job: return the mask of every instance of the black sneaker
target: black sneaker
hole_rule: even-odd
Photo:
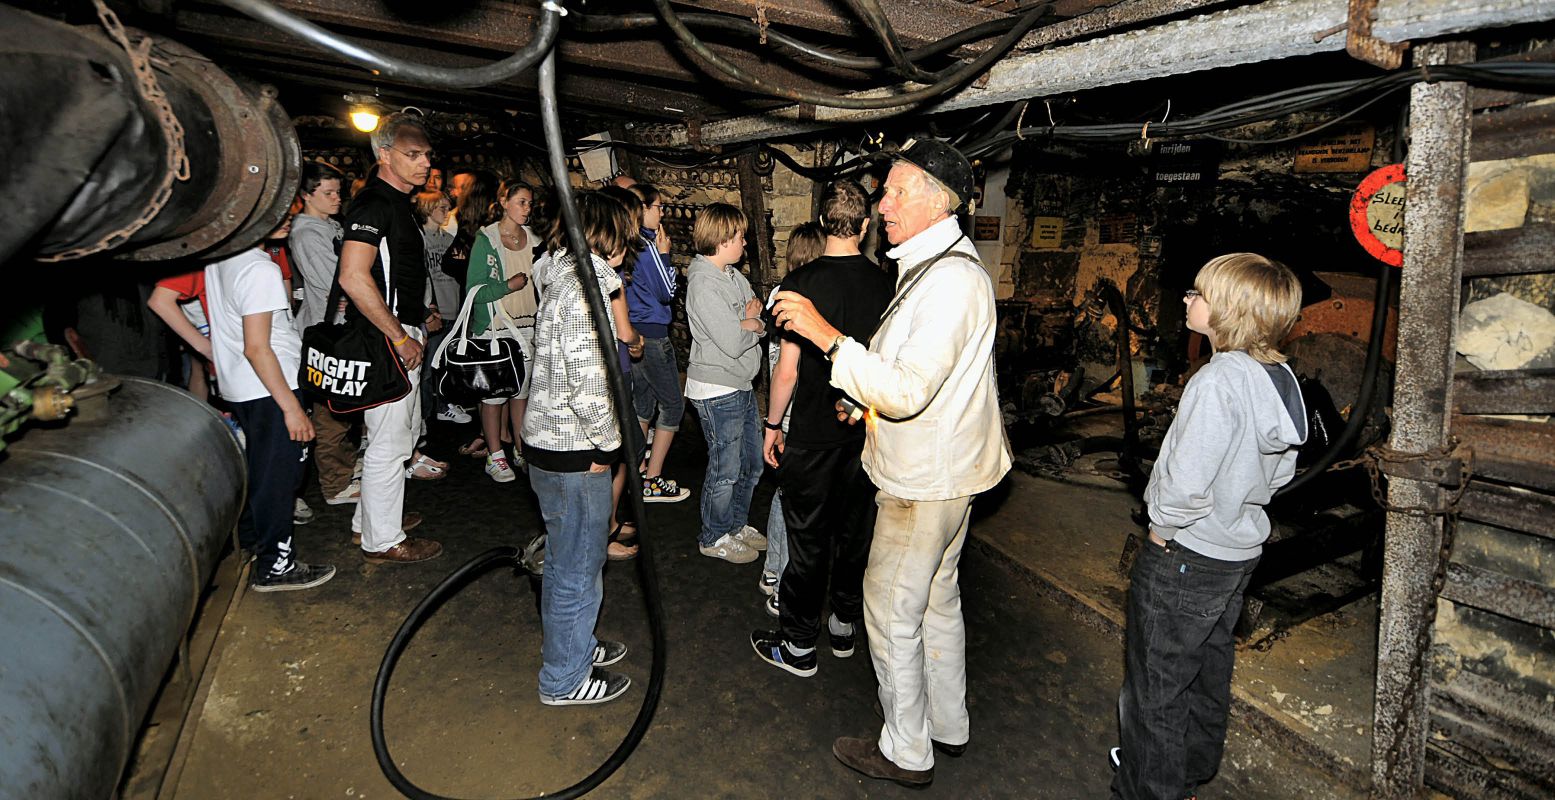
[[[814,650],[802,656],[793,654],[782,639],[781,631],[754,631],[750,638],[753,649],[766,662],[801,677],[812,677],[817,671],[817,660]]]
[[[544,705],[559,706],[603,703],[617,698],[629,688],[631,682],[630,677],[595,667],[589,676],[575,689],[567,695],[551,698],[541,693],[540,700]]]
[[[836,658],[847,658],[854,654],[857,628],[858,623],[854,623],[854,632],[844,635],[831,632],[829,623],[827,627],[830,645],[832,653]]]
[[[779,600],[777,593],[767,597],[763,604],[764,609],[768,615],[774,618],[780,618]]]
[[[1112,770],[1115,771],[1120,767],[1121,759],[1120,760],[1121,747],[1116,746],[1109,749],[1109,764]]]
[[[594,649],[592,665],[596,667],[600,667],[612,665],[620,661],[626,656],[628,649],[624,643],[604,640],[598,640]]]
[[[252,579],[250,587],[253,591],[262,592],[291,591],[311,588],[324,584],[334,577],[337,569],[332,565],[310,565],[295,560],[291,569],[285,573],[278,575],[267,575]]]

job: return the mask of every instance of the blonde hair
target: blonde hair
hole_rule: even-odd
[[[725,203],[713,203],[704,207],[696,216],[693,223],[692,238],[695,251],[699,254],[706,256],[713,256],[720,245],[733,239],[747,230],[747,221],[743,211],[732,205]]]
[[[1224,351],[1241,350],[1264,364],[1284,363],[1286,356],[1278,350],[1278,344],[1290,332],[1300,313],[1302,292],[1300,282],[1291,270],[1281,263],[1254,253],[1232,253],[1212,259],[1197,274],[1194,285],[1208,305],[1210,328],[1214,334],[1217,349]]]
[[[826,236],[821,223],[812,221],[801,224],[792,231],[788,240],[786,255],[786,269],[790,272],[815,260],[824,254],[826,243]]]

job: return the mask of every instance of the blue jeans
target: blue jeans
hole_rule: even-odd
[[[1132,569],[1125,637],[1125,670],[1119,702],[1121,762],[1112,779],[1112,797],[1127,800],[1176,800],[1191,796],[1217,773],[1224,747],[1234,660],[1234,630],[1257,558],[1238,562],[1216,560],[1169,541],[1164,548],[1147,540],[1142,546]]]
[[[702,526],[699,537],[699,545],[710,546],[724,535],[735,533],[748,523],[750,502],[763,470],[761,447],[763,438],[756,407],[754,390],[743,390],[704,400],[691,400],[700,418],[709,453],[708,465],[701,500]]]
[[[763,568],[763,572],[770,572],[778,576],[780,581],[788,562],[787,531],[784,515],[782,490],[778,489],[774,494],[771,504],[765,533],[768,540],[768,547]]]
[[[541,612],[543,632],[542,665],[539,675],[539,693],[550,698],[565,696],[581,685],[591,672],[595,642],[594,632],[603,596],[602,571],[605,561],[611,505],[611,472],[549,472],[531,464],[529,471],[530,482],[538,500],[547,532],[546,553],[541,593]]]
[[[634,366],[630,375],[634,409],[639,419],[645,423],[652,420],[656,404],[659,412],[655,428],[665,431],[678,431],[683,416],[685,399],[682,391],[676,357],[670,338],[644,338],[644,355]]]

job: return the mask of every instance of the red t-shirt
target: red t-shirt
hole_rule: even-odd
[[[206,295],[204,273],[203,269],[185,274],[169,277],[158,281],[156,286],[169,289],[178,293],[178,301],[182,303],[197,299],[208,321],[209,313]]]

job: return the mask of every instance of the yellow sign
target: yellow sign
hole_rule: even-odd
[[[1033,218],[1030,244],[1033,249],[1058,249],[1061,245],[1064,222],[1062,217],[1052,216],[1038,216]]]

